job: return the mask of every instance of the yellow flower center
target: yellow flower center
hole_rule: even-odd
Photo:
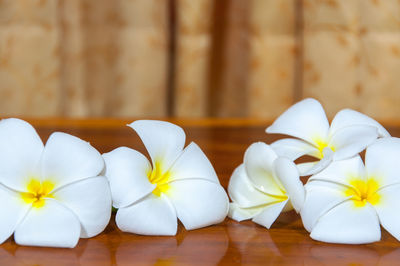
[[[25,203],[30,204],[32,204],[33,207],[38,208],[43,207],[45,204],[45,199],[48,198],[54,198],[54,196],[51,192],[54,188],[55,184],[50,181],[45,181],[41,182],[40,180],[32,178],[29,182],[27,186],[27,191],[29,192],[21,192],[21,197]]]
[[[153,194],[157,196],[161,196],[161,193],[165,193],[169,188],[169,184],[167,184],[171,176],[171,175],[170,171],[163,171],[162,163],[158,161],[155,161],[153,168],[153,170],[148,173],[148,177],[149,181],[153,184],[156,184],[156,188],[153,190]]]
[[[382,197],[377,192],[380,186],[376,179],[372,178],[365,180],[358,178],[353,178],[348,182],[352,187],[345,190],[345,194],[348,198],[350,196],[352,201],[354,202],[355,207],[364,207],[367,202],[373,205],[378,204]]]
[[[319,152],[320,153],[316,156],[320,159],[324,158],[323,157],[323,151],[326,147],[330,148],[334,153],[335,151],[335,147],[332,147],[334,146],[328,144],[324,139],[320,138],[315,138],[314,141],[316,145]]]

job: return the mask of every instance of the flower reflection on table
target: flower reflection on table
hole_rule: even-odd
[[[146,265],[153,265],[159,263],[164,263],[174,265],[202,264],[207,265],[217,265],[224,256],[228,248],[229,240],[224,227],[218,225],[203,229],[199,229],[191,231],[187,231],[181,227],[176,236],[149,237],[136,235],[133,239],[131,235],[127,234],[121,235],[120,243],[115,254],[116,260],[116,265],[120,266],[134,264],[137,259],[140,258],[140,263]],[[208,251],[211,244],[214,250],[211,255]]]
[[[113,265],[111,253],[104,242],[108,240],[103,237],[97,237],[99,238],[85,239],[81,240],[77,246],[73,249],[47,248],[23,246],[18,246],[11,240],[9,240],[0,247],[0,265],[12,265],[19,266],[38,265],[42,266],[65,265],[95,265],[104,266]]]
[[[277,264],[298,265],[328,265],[334,261],[340,263],[337,265],[352,265],[361,261],[368,262],[364,265],[384,265],[400,255],[400,249],[395,245],[388,247],[376,245],[343,245],[320,243],[309,238],[307,232],[299,229],[301,222],[294,213],[287,213],[280,216],[270,230],[266,230],[262,227],[249,221],[238,223],[227,219],[223,224],[202,229],[187,231],[182,228],[176,236],[150,237],[118,232],[116,228],[112,225],[107,229],[109,236],[103,234],[91,239],[82,239],[74,249],[61,249],[19,246],[11,239],[7,240],[0,248],[0,265],[14,265],[18,266],[33,265],[98,265],[103,266],[114,265],[123,266],[138,263],[146,265],[152,265],[160,263],[174,265],[202,264],[215,265],[227,263],[234,264],[253,264],[257,263],[271,265]],[[386,232],[382,232],[383,238],[394,243],[396,240]],[[282,241],[282,235],[291,236],[287,241]],[[212,245],[212,253],[207,252]]]
[[[255,224],[250,221],[240,222],[231,222],[228,227],[229,243],[229,250],[231,254],[239,254],[235,261],[239,264],[264,264],[273,265],[277,264],[290,265],[329,265],[334,261],[340,263],[337,265],[356,265],[361,261],[368,263],[364,265],[385,265],[385,262],[392,262],[394,257],[399,256],[400,252],[400,248],[395,245],[391,249],[374,245],[348,245],[328,244],[315,241],[309,238],[307,232],[301,229],[301,221],[293,212],[282,214],[270,230],[266,230],[262,226]],[[382,234],[383,238],[397,242],[394,238],[385,231]],[[283,234],[291,238],[286,241],[282,241]]]

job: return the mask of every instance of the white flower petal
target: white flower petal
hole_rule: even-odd
[[[312,181],[305,184],[306,195],[304,203],[300,213],[302,220],[304,226],[307,231],[311,232],[315,224],[321,216],[327,212],[335,206],[347,200],[343,192],[346,188],[343,186],[332,182],[316,181]]]
[[[300,176],[306,176],[307,173],[311,171],[310,170],[314,168],[317,163],[319,163],[319,161],[316,161],[312,162],[300,163],[296,165],[298,170],[300,174]]]
[[[88,143],[74,136],[65,133],[57,132],[50,136],[45,146],[41,162],[42,164],[42,179],[54,181],[56,188],[80,180],[98,175],[104,169],[104,162],[99,152]]]
[[[222,222],[225,218],[228,212],[229,206],[229,200],[223,188],[218,184],[202,179],[191,179],[189,180],[180,180],[170,183],[170,188],[166,193],[173,204],[176,210],[178,218],[183,224],[187,230],[195,229]]]
[[[263,193],[255,188],[252,184],[248,179],[247,175],[244,168],[243,164],[236,168],[231,177],[229,183],[228,187],[228,191],[229,195],[233,202],[237,203],[240,207],[245,208],[253,207],[270,203],[276,202],[279,200],[275,197],[270,196],[267,194]]]
[[[43,149],[43,143],[33,127],[28,123],[22,120],[12,118],[8,119],[0,120],[0,161],[2,162],[0,166],[0,182],[11,188],[21,191],[25,191],[29,178],[40,175],[38,165]]]
[[[175,235],[177,230],[177,219],[175,210],[168,198],[161,193],[160,197],[150,194],[148,196],[137,202],[129,206],[118,209],[116,217],[116,222],[119,229],[125,232],[127,232],[144,235]]]
[[[393,184],[400,183],[399,167],[400,165],[400,139],[398,138],[388,137],[390,138],[385,138],[379,139],[374,143],[369,146],[366,151],[365,160],[365,166],[367,173],[369,177],[373,176],[375,178],[379,181],[381,187]]]
[[[252,218],[256,215],[260,213],[265,207],[265,206],[249,208],[241,208],[238,204],[234,203],[230,203],[229,206],[229,208],[228,217],[239,222],[245,220],[251,219]]]
[[[299,212],[303,205],[305,196],[305,192],[303,184],[300,179],[299,173],[296,166],[292,161],[288,159],[283,157],[279,157],[279,158],[275,160],[274,165],[275,171],[278,178],[279,178],[285,189],[292,205],[297,212]]]
[[[309,155],[318,158],[320,154],[319,150],[315,147],[307,142],[297,139],[288,138],[284,139],[281,139],[276,141],[271,144],[270,145],[276,153],[280,156],[286,157],[292,160],[293,161],[304,155]]]
[[[380,137],[390,137],[389,132],[385,128],[372,118],[354,110],[348,109],[343,109],[336,114],[331,124],[330,135],[334,134],[339,130],[346,127],[350,126],[359,125],[366,125],[376,127],[378,131]]]
[[[385,229],[398,240],[400,241],[400,212],[398,211],[398,207],[400,200],[400,183],[395,185],[391,185],[386,187],[382,189],[378,192],[381,197],[380,202],[374,206],[376,211],[377,211],[380,222]]]
[[[246,151],[244,157],[244,163],[246,172],[249,179],[258,189],[266,193],[273,195],[280,195],[284,194],[284,189],[282,185],[275,175],[273,167],[273,163],[277,156],[273,149],[268,145],[262,142],[258,142],[252,144]]]
[[[171,177],[170,181],[182,179],[195,178],[203,178],[208,180],[219,184],[219,180],[213,167],[208,158],[196,143],[192,142],[186,147],[182,153],[175,162],[170,169]]]
[[[279,116],[271,126],[267,128],[266,133],[276,133],[290,135],[307,141],[314,144],[316,143],[316,139],[324,139],[328,137],[329,124],[322,106],[317,100],[310,98],[301,101],[295,104],[288,109],[280,116]]]
[[[24,203],[20,197],[19,193],[11,190],[7,188],[0,184],[0,209],[3,214],[2,215],[0,221],[0,244],[2,243],[10,237],[21,220],[26,214],[30,207],[30,205]]]
[[[284,201],[266,206],[261,213],[257,214],[252,220],[256,223],[261,225],[269,229],[273,223],[288,203],[288,200]]]
[[[17,244],[21,245],[38,246],[61,247],[68,247],[70,248],[75,247],[79,239],[81,228],[78,218],[74,214],[74,213],[56,201],[51,199],[47,199],[45,205],[39,208],[31,208],[23,221],[17,227],[14,234],[14,238]]]
[[[312,166],[312,167],[307,169],[307,171],[303,171],[305,170],[304,165],[302,171],[302,176],[306,176],[315,174],[320,172],[324,169],[330,165],[333,159],[334,153],[330,148],[326,147],[323,151],[323,158]]]
[[[162,172],[167,171],[181,153],[185,143],[185,134],[182,128],[169,122],[152,120],[138,120],[128,125],[135,130],[143,142],[152,160],[153,166],[154,166],[156,161],[162,162]]]
[[[78,218],[81,224],[82,228],[80,236],[85,238],[92,237],[102,232],[108,224],[111,216],[111,194],[108,182],[106,178],[102,176],[90,178],[67,185],[54,192],[55,199],[57,200],[70,209]]]
[[[312,176],[309,180],[322,180],[330,182],[335,182],[341,184],[345,186],[349,186],[349,179],[356,177],[361,178],[365,178],[365,172],[364,165],[360,156],[358,155],[349,159],[337,161],[332,162],[329,166],[322,171]]]
[[[148,175],[152,169],[150,164],[146,157],[140,153],[132,149],[125,147],[120,147],[110,152],[103,154],[103,157],[106,165],[105,170],[105,176],[109,179],[113,202],[113,206],[117,208],[124,207],[129,205],[144,197],[153,191],[156,185],[149,182]]]
[[[355,126],[351,126],[338,130],[332,137],[328,143],[335,149],[334,160],[340,160],[352,157],[356,155],[365,149],[369,145],[375,141],[378,137],[378,132],[376,127],[360,125]]]
[[[333,243],[352,244],[361,244],[379,241],[381,235],[379,221],[375,211],[370,204],[367,204],[363,207],[355,207],[353,201],[349,200],[340,204],[333,208],[320,218],[312,230],[310,235],[313,239],[325,242]]]

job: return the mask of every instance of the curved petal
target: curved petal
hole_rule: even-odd
[[[375,141],[378,137],[378,133],[377,128],[371,126],[357,125],[355,126],[351,126],[338,130],[332,137],[329,141],[329,143],[335,150],[334,156],[333,160],[340,160],[352,157],[356,155],[365,149],[369,145]]]
[[[43,151],[43,143],[33,127],[28,123],[22,120],[12,118],[8,119],[0,120],[0,161],[2,162],[0,166],[0,182],[13,189],[20,191],[25,191],[30,178],[39,176],[40,174],[38,167],[39,160]]]
[[[314,168],[317,163],[319,163],[319,161],[316,161],[312,162],[300,163],[296,165],[299,172],[300,176],[306,176],[307,173],[311,171],[310,170]]]
[[[319,181],[311,181],[305,185],[306,195],[304,203],[300,213],[302,220],[304,226],[307,231],[311,232],[311,231],[320,217],[322,216],[335,206],[347,200],[343,192],[346,188],[339,184],[329,182]]]
[[[55,184],[55,189],[62,187],[64,185],[86,178],[96,176],[104,169],[104,162],[99,152],[88,143],[74,136],[65,133],[55,132],[49,138],[45,146],[41,162],[42,176],[43,180],[52,180]]]
[[[342,185],[346,186],[350,186],[349,182],[353,178],[358,178],[365,179],[365,172],[364,165],[360,156],[358,155],[354,157],[349,159],[337,161],[332,162],[329,166],[322,171],[317,174],[313,175],[309,180],[321,180],[331,182],[335,182]]]
[[[182,153],[174,163],[170,169],[171,177],[170,181],[192,178],[202,178],[219,184],[219,181],[215,171],[211,163],[207,157],[197,144],[192,141],[184,150]]]
[[[25,204],[19,196],[19,193],[13,191],[1,185],[0,186],[0,209],[3,214],[0,220],[0,244],[9,238],[13,233],[15,229],[20,222],[29,210],[30,206],[29,204]]]
[[[302,183],[300,179],[299,173],[296,166],[292,161],[288,159],[283,157],[279,157],[279,158],[275,160],[274,165],[275,171],[277,176],[280,180],[284,187],[289,197],[291,203],[296,212],[299,212],[303,205],[305,196],[305,191]]]
[[[166,196],[161,194],[160,197],[150,194],[148,196],[133,204],[119,209],[116,216],[116,222],[119,229],[125,232],[127,232],[144,235],[175,235],[177,230],[177,220],[176,213],[174,208]]]
[[[150,164],[146,157],[140,153],[132,149],[125,147],[120,147],[110,152],[103,154],[106,167],[105,168],[105,175],[109,180],[113,202],[113,206],[117,208],[124,207],[129,205],[144,197],[150,193],[155,189],[156,185],[149,182],[148,175],[152,169]]]
[[[379,193],[381,196],[381,200],[379,204],[374,205],[375,210],[377,211],[380,222],[385,229],[398,240],[400,241],[400,213],[398,210],[398,205],[400,201],[400,184],[388,186],[379,191]]]
[[[169,122],[153,120],[138,120],[128,125],[135,130],[144,144],[152,160],[153,166],[158,162],[162,162],[162,166],[161,172],[166,172],[182,152],[185,142],[185,134],[182,128]]]
[[[229,195],[233,202],[237,203],[241,208],[247,208],[262,205],[268,204],[279,201],[276,197],[273,197],[267,194],[265,194],[256,189],[248,179],[247,175],[244,168],[243,164],[236,168],[231,177],[229,183],[228,187],[228,191]]]
[[[261,225],[269,229],[273,223],[288,203],[288,200],[284,201],[266,206],[261,213],[257,214],[252,220],[256,223]]]
[[[379,137],[390,137],[389,132],[380,124],[372,118],[354,110],[348,109],[343,109],[337,113],[332,121],[330,131],[330,136],[334,134],[339,130],[348,126],[361,125],[374,126],[378,131]]]
[[[167,193],[167,195],[173,204],[176,210],[178,218],[183,224],[187,230],[195,229],[222,222],[225,218],[228,212],[229,206],[229,200],[223,188],[218,184],[202,179],[192,179],[188,180],[180,180],[170,183],[170,188]]]
[[[95,236],[103,231],[109,222],[111,214],[111,194],[108,182],[106,178],[101,176],[90,178],[67,185],[54,192],[54,198],[71,210],[76,215],[80,222],[82,227],[80,237],[86,238]]]
[[[305,171],[302,172],[302,176],[314,175],[315,174],[320,172],[330,165],[333,159],[334,153],[329,147],[324,148],[324,149],[322,153],[323,155],[322,159],[320,160]],[[300,170],[305,170],[304,168]],[[311,165],[312,164],[308,165],[311,166]]]
[[[292,160],[293,161],[299,158],[304,155],[309,155],[314,157],[319,158],[320,154],[320,151],[315,147],[307,142],[297,139],[285,138],[287,139],[281,139],[274,142],[270,144],[270,145],[276,153],[280,156],[286,157]]]
[[[250,181],[260,190],[266,193],[273,195],[286,195],[283,187],[279,180],[276,177],[274,172],[273,163],[277,156],[273,149],[268,145],[262,142],[258,142],[252,144],[246,151],[244,157],[244,163],[247,175]]]
[[[274,133],[290,135],[307,141],[316,145],[316,140],[321,139],[326,139],[328,135],[329,123],[322,106],[317,100],[310,98],[301,101],[295,104],[288,109],[280,116],[279,116],[271,126],[267,128],[266,133]]]
[[[228,216],[229,217],[234,220],[240,222],[244,220],[247,220],[252,218],[256,215],[260,213],[265,207],[266,206],[247,208],[243,208],[238,205],[239,204],[234,203],[230,203],[229,205],[229,209]]]
[[[17,244],[22,245],[37,246],[60,247],[68,247],[70,248],[75,247],[79,239],[81,228],[78,218],[68,209],[56,201],[54,200],[48,199],[43,207],[39,208],[31,208],[23,221],[17,227],[14,234],[14,238]]]
[[[319,219],[312,231],[310,235],[313,239],[325,242],[333,243],[352,244],[361,244],[379,241],[381,235],[379,221],[376,213],[370,204],[358,208],[354,206],[353,202],[349,200],[342,203],[333,208]]]
[[[366,151],[365,160],[365,166],[368,176],[370,177],[372,176],[378,180],[381,186],[381,187],[393,184],[400,183],[399,167],[400,165],[400,139],[391,137],[389,138],[385,138],[379,139],[374,143],[369,146]]]

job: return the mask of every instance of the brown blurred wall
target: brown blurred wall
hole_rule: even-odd
[[[400,116],[400,1],[395,0],[142,0],[0,0],[0,116],[71,117],[100,117],[105,116],[128,117],[163,117],[167,116],[190,117],[257,117],[273,119],[294,102],[306,97],[314,97],[321,101],[331,118],[340,108],[349,107],[366,113],[380,120],[398,120]]]

